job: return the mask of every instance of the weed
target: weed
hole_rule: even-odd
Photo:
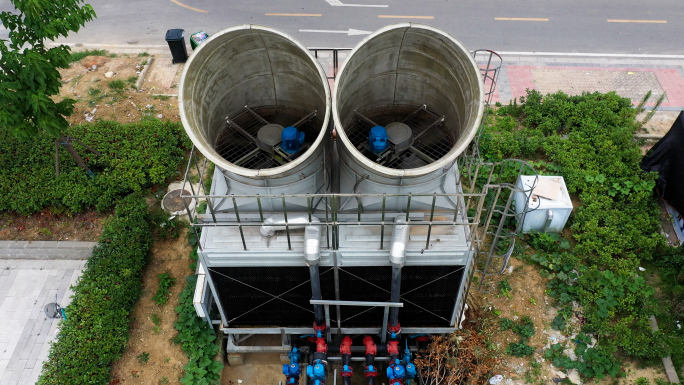
[[[124,80],[118,79],[116,80],[112,80],[108,82],[108,86],[113,90],[118,91],[122,91],[124,90],[126,86],[126,82]]]
[[[165,376],[162,376],[160,380],[160,384],[167,384],[169,383],[169,379]]]
[[[524,357],[532,355],[535,352],[533,347],[522,342],[517,343],[513,342],[515,343],[510,343],[506,350],[506,354],[512,355],[518,357]]]
[[[149,360],[150,354],[146,352],[143,352],[136,357],[139,363],[144,364],[146,364]]]
[[[88,100],[90,108],[94,106],[107,96],[108,95],[101,90],[103,89],[90,87],[88,90],[89,98]]]
[[[169,100],[170,98],[170,96],[166,95],[152,95],[151,97],[154,99],[165,101]]]
[[[81,60],[86,57],[91,56],[109,56],[108,52],[105,50],[84,50],[86,51],[73,52],[71,53],[70,60],[71,63],[80,61]]]
[[[53,235],[52,234],[52,232],[47,228],[41,228],[37,231],[44,235],[49,236]]]
[[[156,304],[161,306],[167,303],[170,292],[169,289],[176,283],[176,279],[170,276],[168,272],[158,275],[159,281],[157,291],[153,298],[153,300]]]
[[[159,332],[161,323],[162,321],[158,314],[154,313],[151,315],[151,319],[154,325],[155,325],[153,329],[154,332],[157,333]]]
[[[149,60],[145,60],[143,61],[142,61],[140,65],[143,66],[147,65],[148,61]]]
[[[512,289],[507,279],[505,279],[498,282],[498,287],[500,291],[501,294],[498,296],[504,296],[510,299],[513,297],[510,293]]]
[[[529,302],[533,305],[536,305],[537,303],[535,299],[533,298],[529,298]]]
[[[644,377],[640,377],[636,379],[635,384],[636,385],[650,385],[650,382],[648,378]]]
[[[504,331],[512,329],[514,324],[514,321],[506,318],[501,318],[500,321],[501,330]]]
[[[138,76],[131,76],[126,79],[126,81],[127,83],[132,86],[133,84],[134,86],[138,79]]]
[[[166,363],[170,362],[171,358],[170,360],[170,357],[166,357],[165,360]]]
[[[143,53],[140,53],[136,56],[139,57],[146,57],[150,56],[149,53],[145,52],[141,52]]]
[[[535,361],[531,361],[529,364],[529,369],[525,373],[524,377],[525,381],[525,383],[535,383],[539,381],[541,376],[541,369],[542,365],[539,362]]]
[[[656,385],[669,385],[670,383],[670,382],[661,378],[656,378],[655,381]]]

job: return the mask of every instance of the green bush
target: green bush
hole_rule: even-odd
[[[218,384],[223,366],[221,362],[214,360],[220,348],[216,343],[216,337],[213,330],[207,323],[197,316],[193,303],[194,292],[197,279],[197,275],[192,275],[186,278],[187,283],[180,295],[179,306],[175,309],[178,314],[178,321],[173,325],[180,333],[173,339],[188,356],[189,362],[184,366],[185,376],[180,380],[183,385],[205,384],[207,385]]]
[[[586,355],[585,364],[576,364],[580,373],[588,377],[616,376],[620,366],[613,355],[619,351],[628,356],[646,361],[658,358],[671,350],[663,344],[663,333],[651,333],[647,317],[655,311],[652,297],[655,292],[636,269],[645,262],[659,260],[658,253],[663,249],[664,239],[660,232],[658,209],[652,193],[656,175],[642,172],[639,166],[643,154],[634,136],[639,127],[635,120],[636,110],[628,99],[611,92],[568,96],[561,92],[544,96],[536,91],[529,91],[522,105],[498,109],[495,121],[486,128],[481,141],[482,153],[488,160],[497,161],[507,158],[522,158],[563,177],[570,192],[580,199],[569,221],[571,238],[550,234],[531,234],[526,241],[534,250],[534,254],[525,257],[540,265],[542,276],[549,278],[547,293],[557,299],[559,305],[568,310],[573,300],[582,305],[586,323],[583,330],[596,336],[601,343],[596,348],[578,347],[577,355]],[[563,329],[570,312],[563,310],[554,321],[554,328]]]
[[[158,275],[159,281],[157,291],[153,297],[153,301],[158,305],[162,306],[168,302],[168,298],[170,293],[170,288],[176,283],[176,278],[171,277],[169,273],[167,272]]]
[[[110,380],[111,365],[124,353],[129,335],[129,327],[135,304],[141,294],[141,273],[148,259],[148,253],[151,246],[148,207],[140,197],[131,195],[123,199],[117,204],[114,216],[107,222],[81,277],[75,287],[73,300],[66,308],[67,318],[61,322],[59,335],[52,345],[38,382],[39,385],[52,385],[107,384]]]
[[[95,207],[102,212],[111,209],[119,197],[142,190],[154,184],[164,183],[167,179],[175,175],[184,155],[184,148],[188,148],[189,142],[180,124],[149,119],[135,123],[125,124],[109,121],[102,121],[70,127],[67,133],[100,152],[103,156],[95,156],[76,143],[74,146],[94,173],[95,178],[89,178],[83,170],[79,168],[64,147],[60,145],[60,176],[55,178],[55,148],[54,139],[41,133],[30,142],[22,142],[11,136],[8,130],[0,130],[0,188],[6,198],[0,201],[0,212],[7,211],[29,214],[48,208],[73,212],[80,212]]]

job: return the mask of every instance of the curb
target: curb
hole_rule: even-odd
[[[40,260],[86,260],[92,255],[92,251],[97,242],[61,241],[0,241],[0,259],[17,259]]]
[[[140,90],[147,74],[154,61],[154,57],[150,57],[147,63],[143,69],[136,83],[136,90]]]
[[[671,356],[667,356],[662,358],[663,365],[667,376],[670,383],[676,384],[680,383],[678,376],[671,360]],[[658,331],[657,322],[654,315],[649,316],[649,322],[651,327],[653,331]]]

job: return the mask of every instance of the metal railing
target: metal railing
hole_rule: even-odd
[[[482,162],[476,152],[460,159],[460,171],[457,185],[462,186],[463,192],[448,194],[442,193],[422,194],[340,194],[327,192],[319,194],[243,195],[228,194],[220,195],[206,194],[204,181],[208,163],[206,159],[199,161],[194,147],[189,158],[181,191],[191,191],[190,195],[181,195],[191,224],[198,237],[200,228],[223,226],[238,228],[244,251],[249,249],[245,233],[245,228],[257,228],[262,226],[266,218],[272,215],[283,215],[288,250],[292,249],[292,225],[288,221],[288,215],[307,214],[309,223],[325,227],[326,242],[323,248],[337,251],[340,247],[340,229],[344,226],[376,226],[380,228],[378,249],[382,250],[389,246],[385,233],[386,226],[393,226],[395,217],[402,215],[413,227],[422,226],[426,228],[425,251],[430,249],[435,227],[462,226],[466,237],[465,241],[477,257],[474,270],[481,274],[478,290],[486,290],[484,283],[489,276],[500,274],[506,268],[519,227],[514,222],[522,223],[526,211],[516,217],[513,205],[515,193],[522,193],[529,198],[531,188],[524,190],[515,184],[520,175],[537,175],[536,171],[524,161],[513,159],[497,163]],[[362,201],[370,198],[382,201],[381,209],[377,211],[364,211]],[[214,204],[219,200],[228,200],[233,206],[227,211],[217,212]],[[283,208],[275,210],[264,210],[266,200],[277,200]],[[237,201],[254,203],[256,211],[242,212]],[[386,210],[388,200],[402,201],[400,211]],[[199,176],[199,190],[190,181],[190,172],[193,168]],[[354,198],[358,204],[352,209],[341,209],[341,203]],[[439,200],[452,202],[454,207],[447,209],[437,206]],[[206,201],[207,212],[203,214],[196,213],[201,201]],[[304,211],[289,210],[288,206],[305,207]],[[416,209],[411,207],[420,201],[422,208]],[[189,205],[188,199],[195,200],[195,205]]]

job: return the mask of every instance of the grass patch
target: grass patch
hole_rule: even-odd
[[[118,91],[123,91],[126,87],[126,83],[124,80],[118,79],[116,80],[112,80],[108,82],[108,86],[113,90]]]
[[[71,52],[70,63],[77,62],[89,56],[101,56],[116,57],[117,55],[113,53],[109,53],[108,51],[104,50],[83,50],[85,51]]]

